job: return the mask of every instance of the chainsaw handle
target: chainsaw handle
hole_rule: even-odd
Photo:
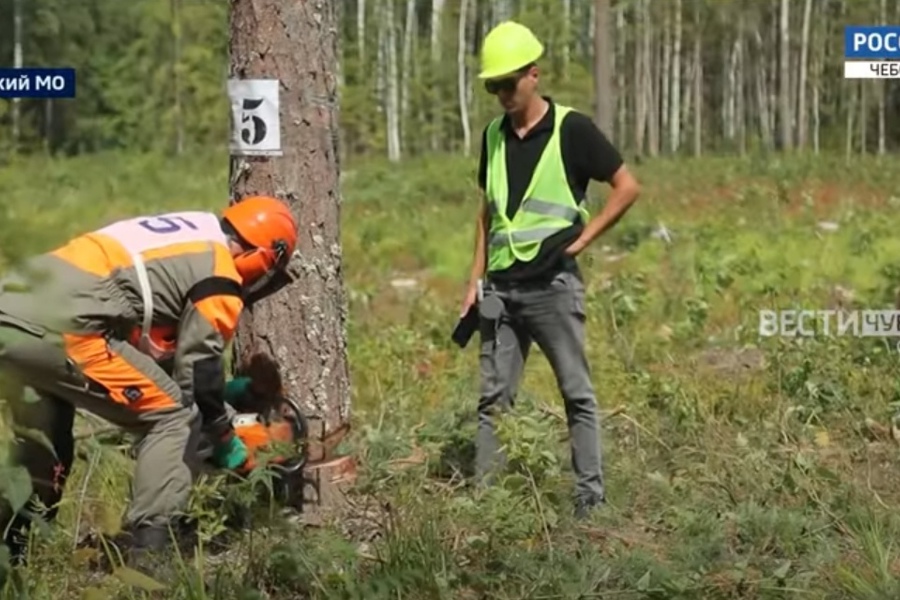
[[[294,426],[296,439],[301,440],[301,452],[297,458],[281,464],[275,464],[271,465],[272,469],[284,475],[290,475],[301,471],[306,464],[308,459],[308,446],[307,439],[309,432],[308,422],[304,415],[302,410],[296,402],[289,398],[283,396],[281,405],[289,409],[292,414],[292,423]]]

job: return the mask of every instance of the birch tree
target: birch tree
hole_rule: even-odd
[[[391,162],[398,162],[401,158],[400,116],[399,95],[399,74],[397,60],[397,38],[396,34],[397,28],[394,18],[394,0],[383,0],[382,11],[383,25],[385,32],[383,39],[386,46],[384,54],[387,63],[386,67],[386,81],[387,95],[385,103],[386,109],[387,144],[388,158]]]
[[[458,90],[459,112],[463,135],[463,152],[468,157],[471,147],[471,127],[468,109],[468,84],[469,79],[466,61],[467,53],[468,10],[471,0],[462,0],[459,14],[458,29],[457,67],[458,77]]]
[[[792,147],[791,124],[791,106],[790,55],[790,39],[789,0],[780,0],[780,11],[779,30],[780,34],[779,53],[779,122],[780,128],[779,133],[781,149],[788,150]]]

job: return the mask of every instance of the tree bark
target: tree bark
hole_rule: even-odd
[[[669,149],[673,154],[679,151],[681,138],[680,126],[681,122],[680,103],[682,91],[681,86],[681,76],[682,30],[682,0],[674,0],[674,46],[672,52],[671,79],[671,99],[669,121]]]
[[[444,8],[445,0],[432,0],[430,38],[431,62],[431,92],[430,97],[432,101],[430,109],[431,129],[431,149],[436,152],[440,147],[442,124],[442,102],[440,68],[442,57],[441,49],[442,13]]]
[[[609,0],[596,0],[594,13],[595,23],[594,48],[594,76],[596,104],[595,109],[595,122],[602,132],[610,138],[614,139],[613,119],[614,105],[613,101],[612,46],[610,42],[610,5]]]
[[[694,90],[694,121],[693,132],[694,136],[693,151],[694,156],[700,156],[702,152],[703,93],[702,33],[701,20],[701,6],[699,1],[695,2],[694,19],[695,28],[694,53],[694,77],[693,82]]]
[[[780,144],[783,150],[789,150],[792,144],[791,123],[790,44],[790,35],[789,4],[788,0],[781,0],[779,27],[780,34],[779,53],[779,126]]]
[[[400,113],[399,90],[400,85],[397,55],[397,26],[394,15],[394,0],[384,0],[382,18],[384,19],[387,68],[387,75],[386,87],[387,97],[385,103],[386,109],[387,151],[389,162],[399,162],[401,158]]]
[[[465,156],[469,156],[471,145],[471,127],[468,109],[468,75],[466,65],[468,9],[471,0],[462,0],[459,17],[458,27],[457,54],[457,70],[458,78],[457,85],[459,108],[459,112],[463,135],[463,152]]]
[[[279,0],[231,0],[230,77],[244,79],[280,79],[280,116],[283,157],[232,157],[231,198],[262,194],[279,197],[290,207],[298,223],[298,249],[288,266],[292,281],[277,292],[247,308],[241,319],[236,344],[238,366],[246,365],[252,355],[264,352],[278,362],[286,394],[304,408],[310,421],[311,437],[320,431],[332,432],[347,426],[350,414],[350,383],[346,345],[346,309],[340,242],[340,205],[338,137],[338,89],[335,76],[338,30],[334,3],[321,0],[284,3]]]
[[[614,101],[617,111],[618,131],[615,138],[620,144],[624,144],[627,136],[627,118],[628,108],[626,82],[626,63],[627,53],[625,21],[624,15],[625,11],[625,6],[617,6],[615,10],[616,14],[616,29],[615,37],[616,47],[615,66],[616,89]],[[592,5],[595,11],[597,5]],[[596,18],[591,23],[595,23]]]
[[[800,149],[804,149],[807,144],[807,132],[808,130],[806,98],[808,83],[808,62],[812,0],[805,0],[802,25],[800,61],[800,72],[798,86],[797,119],[797,144]]]

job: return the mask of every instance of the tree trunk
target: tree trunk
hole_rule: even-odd
[[[404,146],[408,147],[415,140],[415,136],[406,133],[414,128],[410,126],[410,96],[412,91],[413,65],[415,50],[415,43],[417,36],[416,4],[414,0],[407,0],[402,53],[402,77],[400,121],[400,131]]]
[[[615,71],[616,82],[615,103],[618,117],[618,130],[616,138],[622,145],[627,137],[627,117],[628,109],[626,83],[626,63],[627,53],[625,20],[624,16],[625,6],[619,6],[615,7],[616,15],[616,28],[615,39],[617,48],[616,52]],[[596,4],[593,4],[594,9],[596,12]],[[596,19],[591,22],[595,23]]]
[[[758,28],[753,34],[757,52],[755,74],[757,97],[758,119],[761,143],[766,150],[771,149],[773,142],[773,135],[771,124],[770,110],[771,106],[766,67],[769,62],[766,57],[766,47]]]
[[[335,76],[338,29],[334,3],[318,0],[290,3],[277,0],[232,0],[230,20],[230,77],[240,79],[279,79],[282,156],[232,157],[231,199],[257,194],[275,195],[288,203],[298,223],[298,250],[292,258],[289,269],[292,281],[279,291],[249,307],[242,316],[236,341],[238,365],[246,365],[252,354],[265,353],[278,362],[287,395],[296,400],[308,414],[313,443],[318,431],[324,435],[348,427],[350,414],[350,382],[346,345],[346,308],[342,274],[340,235],[340,203],[338,147],[338,90]]]
[[[432,0],[430,41],[431,61],[431,90],[430,97],[432,101],[430,110],[431,118],[431,151],[437,151],[440,147],[442,124],[442,102],[440,68],[442,56],[441,51],[441,35],[442,13],[444,8],[445,0]]]
[[[610,138],[614,139],[613,120],[614,105],[613,100],[612,47],[610,40],[610,0],[596,0],[594,13],[595,23],[594,48],[594,75],[596,104],[595,109],[595,122],[602,132]]]
[[[702,122],[703,98],[703,79],[702,46],[701,8],[699,0],[695,4],[694,21],[695,25],[694,58],[694,78],[693,82],[694,94],[694,135],[693,152],[694,156],[700,156],[702,152]]]
[[[812,0],[805,0],[804,7],[801,38],[800,65],[800,70],[798,86],[797,119],[797,144],[800,149],[806,148],[807,140],[807,132],[808,128],[807,115],[806,97],[808,82],[808,56],[811,18]]]
[[[359,65],[360,74],[365,73],[365,59],[366,37],[366,0],[357,0],[357,51],[360,64]]]
[[[681,119],[680,111],[681,89],[681,80],[682,24],[682,0],[674,0],[674,38],[672,54],[671,79],[672,79],[670,96],[671,96],[669,122],[669,136],[670,152],[675,153],[679,150],[681,135],[680,129]]]
[[[672,48],[673,40],[670,4],[663,4],[664,17],[663,23],[662,54],[660,80],[659,84],[661,89],[660,96],[660,134],[662,139],[661,143],[665,145],[664,139],[670,130],[668,122],[670,112],[669,105],[670,105]]]
[[[657,104],[656,81],[654,74],[655,61],[654,56],[655,41],[654,30],[650,16],[650,8],[651,0],[644,0],[643,17],[645,27],[643,41],[644,45],[643,54],[644,63],[643,72],[645,83],[644,90],[646,94],[645,107],[645,113],[647,120],[648,153],[651,157],[658,155],[658,122],[659,112]]]
[[[633,93],[634,97],[634,150],[639,156],[644,153],[644,143],[647,117],[646,96],[645,90],[646,82],[644,75],[644,68],[645,62],[643,58],[644,46],[643,40],[644,30],[647,26],[644,7],[647,0],[639,0],[635,5],[636,21],[639,25],[635,29],[635,34],[633,39],[634,61]]]
[[[387,142],[388,159],[392,162],[398,162],[401,158],[400,119],[399,88],[399,73],[397,55],[397,28],[394,16],[394,0],[384,0],[382,18],[384,19],[387,68],[386,78],[387,90],[387,97],[385,102],[386,112]]]
[[[792,144],[791,129],[791,119],[790,50],[789,43],[790,39],[789,0],[781,0],[779,28],[780,33],[779,56],[779,126],[780,144],[783,150],[789,150]]]
[[[466,65],[467,37],[467,16],[469,4],[473,0],[462,0],[459,17],[458,28],[457,68],[458,72],[458,96],[460,116],[463,133],[463,151],[465,156],[469,156],[471,144],[471,128],[468,110],[468,75]]]

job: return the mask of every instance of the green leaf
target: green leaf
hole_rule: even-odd
[[[32,485],[29,473],[25,467],[21,466],[6,466],[0,468],[0,496],[3,496],[10,504],[13,511],[18,511],[23,508],[32,493]]]
[[[792,565],[792,560],[785,560],[773,573],[774,577],[779,580],[783,580],[786,578],[789,571]]]
[[[108,594],[102,590],[98,588],[87,588],[84,592],[82,596],[82,600],[104,600],[108,598]]]
[[[127,585],[140,588],[146,591],[161,591],[166,589],[166,586],[160,583],[148,576],[136,570],[126,567],[117,567],[114,572],[114,576]]]
[[[649,589],[650,583],[651,573],[649,569],[640,579],[637,583],[636,586],[639,591],[645,591]]]

